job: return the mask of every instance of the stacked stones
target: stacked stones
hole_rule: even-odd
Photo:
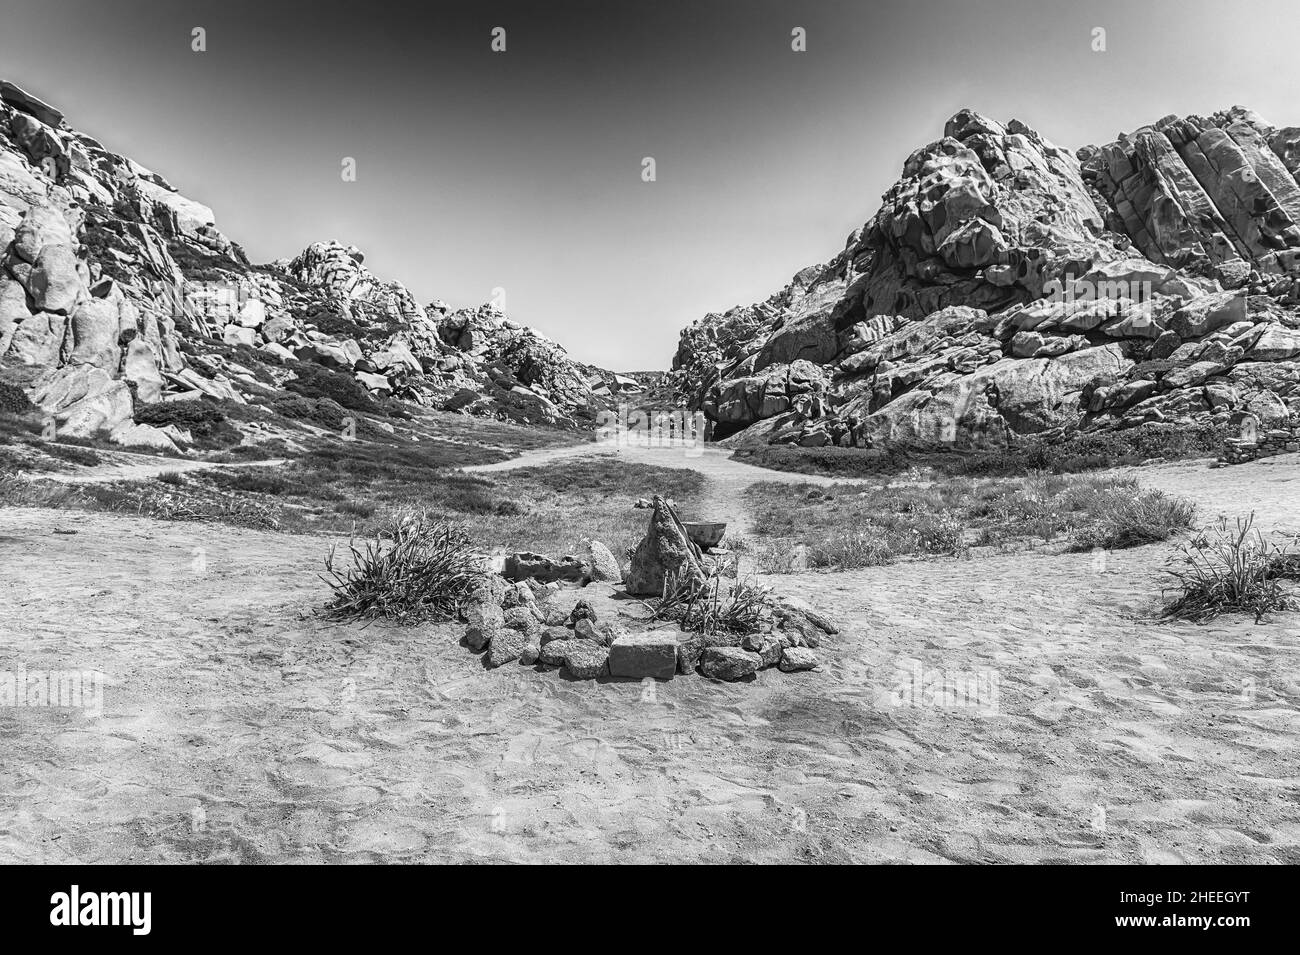
[[[574,679],[591,679],[601,676],[669,680],[676,674],[700,673],[711,678],[730,681],[748,678],[759,670],[774,667],[786,672],[811,670],[819,666],[815,650],[824,636],[839,633],[832,621],[798,598],[772,599],[764,603],[751,633],[723,631],[704,633],[680,630],[665,622],[653,628],[633,633],[619,623],[600,619],[592,600],[578,599],[568,611],[560,605],[561,585],[557,579],[544,584],[528,578],[510,582],[493,574],[474,592],[463,613],[468,624],[464,641],[473,651],[486,651],[489,668],[512,662],[561,668]],[[682,581],[693,587],[704,587],[708,573],[703,556],[691,540],[672,506],[662,496],[655,496],[647,533],[635,551],[623,588],[629,596],[662,596],[666,580]],[[621,576],[612,555],[598,541],[589,542],[592,558],[580,582],[609,582]],[[509,568],[516,577],[525,566],[546,567],[535,560],[531,565],[515,559]]]
[[[681,631],[669,625],[633,633],[620,623],[600,619],[589,601],[579,599],[568,612],[556,604],[557,589],[523,581],[511,584],[493,574],[464,607],[466,645],[475,652],[485,652],[490,669],[518,661],[521,665],[560,668],[574,680],[604,677],[669,680],[675,675],[699,673],[711,678],[730,681],[743,679],[773,666],[786,673],[817,668],[819,661],[814,651],[824,636],[839,633],[836,625],[810,607],[792,598],[779,602],[754,634],[722,632],[707,635]]]
[[[1238,438],[1229,438],[1224,440],[1222,460],[1229,464],[1241,464],[1261,458],[1288,453],[1300,452],[1300,418],[1293,418],[1289,423],[1252,436],[1244,435]]]

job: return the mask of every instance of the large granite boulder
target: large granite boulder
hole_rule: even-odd
[[[646,534],[635,549],[624,583],[628,594],[646,596],[663,596],[666,581],[687,589],[702,586],[707,576],[703,566],[699,549],[691,540],[675,510],[662,496],[654,495],[653,508]]]

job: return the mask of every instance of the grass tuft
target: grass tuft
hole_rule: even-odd
[[[1293,550],[1294,542],[1280,543],[1267,541],[1254,524],[1253,512],[1248,518],[1236,518],[1234,531],[1223,518],[1179,548],[1166,571],[1176,582],[1172,589],[1179,591],[1178,596],[1163,609],[1163,617],[1202,623],[1225,613],[1251,613],[1258,624],[1271,613],[1297,608],[1296,602],[1283,587],[1282,580],[1300,580],[1300,554]]]
[[[386,537],[380,535],[360,546],[350,541],[351,566],[341,570],[336,564],[336,552],[332,547],[325,560],[326,582],[334,593],[323,613],[336,620],[364,620],[387,619],[406,624],[453,617],[483,578],[482,560],[467,533],[458,526],[413,512],[395,524]]]

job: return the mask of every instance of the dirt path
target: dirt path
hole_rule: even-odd
[[[493,472],[549,463],[576,457],[608,456],[632,463],[695,470],[706,478],[707,484],[698,501],[683,515],[686,519],[723,521],[746,534],[752,530],[750,514],[744,504],[744,490],[752,484],[765,481],[782,483],[827,485],[837,483],[860,483],[850,480],[764,469],[732,459],[730,450],[713,447],[598,443],[525,452],[516,458],[491,464],[466,467],[466,471]]]
[[[111,452],[111,458],[107,463],[66,472],[41,473],[40,477],[64,483],[80,484],[135,480],[149,480],[169,472],[184,473],[228,467],[240,468],[278,466],[286,462],[282,459],[232,462],[217,462],[167,458],[118,452]]]

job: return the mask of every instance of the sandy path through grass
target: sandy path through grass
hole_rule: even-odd
[[[713,447],[671,446],[648,446],[631,444],[597,443],[577,446],[529,451],[507,461],[466,467],[470,472],[496,472],[527,466],[546,464],[571,458],[597,455],[613,457],[625,462],[694,470],[705,477],[706,485],[699,497],[688,505],[684,505],[682,517],[687,520],[726,521],[730,532],[752,533],[752,518],[745,504],[744,490],[756,482],[768,481],[782,483],[828,485],[838,483],[862,483],[856,481],[764,469],[732,459],[730,450]]]
[[[110,458],[104,463],[71,471],[40,473],[38,477],[70,484],[108,483],[119,481],[150,480],[168,472],[185,473],[224,468],[272,467],[284,464],[284,459],[229,462],[218,462],[156,457],[122,452],[101,452],[101,456]]]

